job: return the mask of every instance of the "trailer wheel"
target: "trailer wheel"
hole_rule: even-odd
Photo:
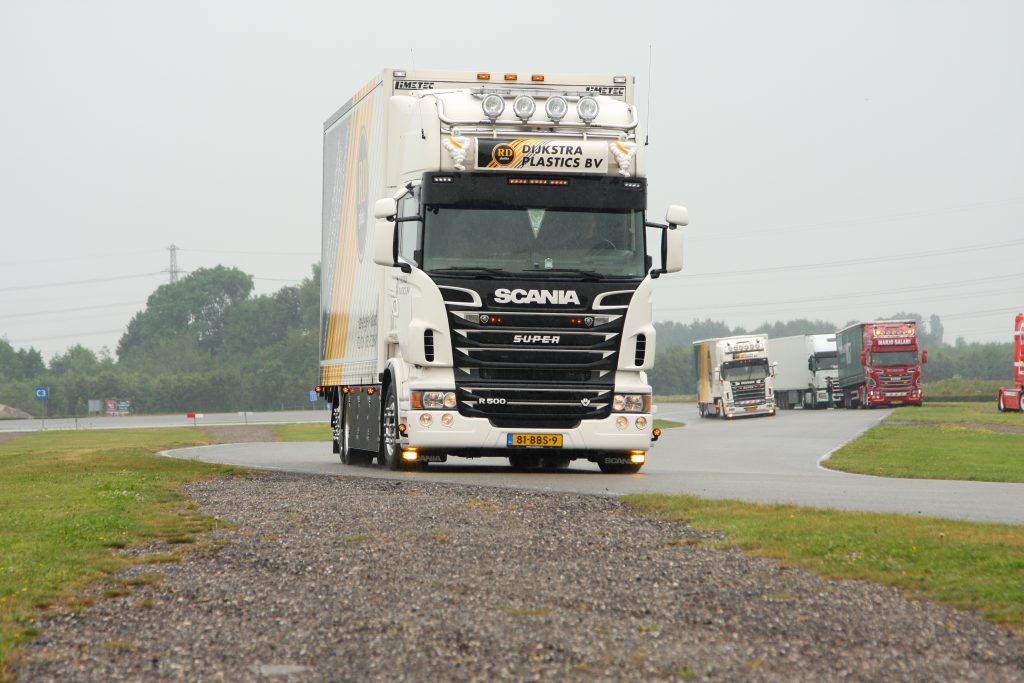
[[[398,447],[397,419],[398,407],[393,385],[388,387],[381,417],[381,429],[379,463],[382,467],[392,470],[400,470],[402,465],[400,451]]]

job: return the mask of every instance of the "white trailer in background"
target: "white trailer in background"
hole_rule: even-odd
[[[838,377],[836,335],[832,333],[798,335],[768,340],[768,356],[778,364],[773,382],[776,402],[779,408],[792,408],[797,407],[812,408],[831,407],[834,400],[838,399],[838,386],[833,394],[832,388]]]
[[[770,363],[765,336],[760,335],[743,335],[730,337],[709,339],[693,342],[697,377],[699,414],[703,417],[718,416],[726,418],[750,415],[775,415],[772,378],[775,364]]]

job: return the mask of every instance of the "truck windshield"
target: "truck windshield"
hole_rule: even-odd
[[[739,381],[762,380],[768,376],[769,370],[767,358],[735,361],[729,361],[722,364],[721,369],[721,375],[723,380],[730,381]]]
[[[885,367],[906,366],[919,365],[918,353],[915,351],[895,351],[893,352],[874,352],[870,354],[870,365],[874,367]]]
[[[821,354],[815,355],[815,366],[816,370],[823,370],[838,369],[838,359],[836,353],[828,353],[826,354]]]
[[[427,206],[424,219],[422,245],[423,268],[429,272],[460,271],[470,273],[475,269],[491,272],[572,277],[582,272],[591,277],[640,278],[646,274],[643,211],[635,209],[580,210],[561,208],[526,207],[520,208],[478,208],[435,206]]]

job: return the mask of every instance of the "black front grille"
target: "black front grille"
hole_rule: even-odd
[[[459,412],[467,416],[490,418],[496,426],[512,428],[535,427],[569,428],[584,419],[599,419],[610,414],[614,377],[624,316],[618,313],[576,311],[556,312],[480,309],[469,311],[462,306],[448,307]]]
[[[908,373],[903,375],[885,376],[879,376],[879,383],[880,387],[890,389],[905,389],[910,387],[912,383],[912,375]]]

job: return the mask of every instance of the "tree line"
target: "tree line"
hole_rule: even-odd
[[[270,295],[253,295],[253,278],[237,269],[220,266],[195,271],[176,283],[161,285],[151,294],[144,309],[133,316],[114,353],[75,346],[45,362],[38,349],[16,349],[0,338],[0,402],[38,416],[42,405],[34,399],[33,386],[49,385],[48,415],[86,416],[90,399],[128,399],[139,413],[222,412],[309,408],[309,390],[318,382],[320,273],[318,265],[298,286],[285,287]],[[774,337],[835,332],[840,327],[829,321],[802,319],[764,324],[751,330],[708,319],[701,321],[656,323],[657,347],[655,369],[647,375],[657,395],[692,394],[696,392],[692,342],[699,339],[753,333]],[[879,319],[916,319],[922,346],[929,350],[929,361],[923,370],[925,382],[951,378],[1008,380],[1011,371],[1012,343],[944,343],[942,321],[934,314],[926,323],[920,315],[900,312]]]

